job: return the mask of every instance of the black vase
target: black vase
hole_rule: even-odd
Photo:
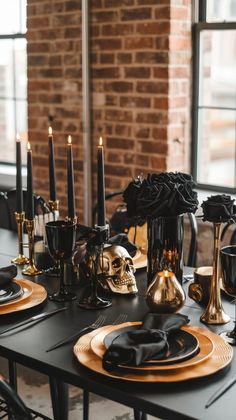
[[[180,284],[182,284],[183,270],[183,215],[176,215],[178,216],[164,217],[160,217],[148,220],[148,242],[147,265],[147,279],[148,285],[150,284],[157,272],[160,272],[166,270],[173,272]]]

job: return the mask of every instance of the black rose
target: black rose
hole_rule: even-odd
[[[128,216],[132,218],[132,217],[139,216],[139,214],[137,214],[137,202],[142,182],[140,178],[137,178],[130,182],[128,186],[125,190],[123,194],[123,198],[124,200],[127,204],[127,208]]]
[[[228,195],[223,194],[221,195],[217,195],[209,197],[204,201],[203,202],[201,206],[203,210],[203,220],[218,223],[222,222],[226,222],[233,218],[235,212],[234,199],[233,199]]]
[[[153,174],[148,174],[146,179],[144,179],[142,183],[131,183],[125,191],[124,198],[127,204],[128,213],[133,216],[138,215],[145,219],[151,218],[152,219],[161,216],[175,216],[187,212],[195,212],[198,206],[197,193],[193,189],[195,183],[191,175],[178,172],[165,172],[167,173]]]

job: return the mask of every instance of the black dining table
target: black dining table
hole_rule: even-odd
[[[236,372],[236,360],[234,355],[231,363],[228,367],[213,375],[197,379],[174,383],[139,383],[109,378],[93,372],[79,363],[73,353],[73,343],[67,344],[50,352],[46,352],[46,349],[65,337],[90,324],[102,313],[106,318],[105,325],[112,324],[120,313],[127,313],[127,321],[141,321],[148,310],[144,294],[147,288],[146,268],[136,271],[138,294],[134,296],[128,295],[112,295],[112,306],[99,310],[88,310],[80,308],[75,301],[65,304],[68,309],[37,324],[13,331],[0,336],[0,356],[50,376],[54,377],[58,380],[81,388],[148,414],[164,419],[203,419],[210,420],[235,419],[235,400],[236,384],[231,388],[209,408],[205,408],[206,403],[212,394]],[[230,298],[222,294],[224,310],[230,315],[232,320],[230,324],[218,326],[206,326],[200,322],[200,316],[205,308],[187,297],[187,291],[189,283],[185,282],[186,299],[185,306],[181,309],[181,313],[189,316],[192,325],[207,328],[216,333],[233,327],[234,307]],[[7,315],[0,315],[0,331],[25,319],[32,315],[64,306],[64,304],[52,302],[47,299],[44,303],[29,310]],[[0,266],[7,266],[18,253],[17,234],[0,228]],[[19,266],[17,278],[26,278],[44,286],[48,292],[56,290],[59,285],[56,278],[41,275],[33,277],[24,277]],[[79,280],[75,285],[71,286],[79,296],[84,292]],[[186,268],[187,272],[193,270]]]

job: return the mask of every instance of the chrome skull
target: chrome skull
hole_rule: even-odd
[[[100,259],[100,265],[99,269],[101,285],[106,289],[110,289],[113,293],[128,294],[134,294],[138,292],[134,275],[135,269],[132,258],[128,252],[125,248],[119,245],[114,245],[104,248],[103,255]]]

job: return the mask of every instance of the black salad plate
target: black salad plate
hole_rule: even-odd
[[[19,297],[23,292],[23,291],[22,287],[18,284],[14,282],[10,282],[7,286],[5,286],[2,288],[0,288],[0,304],[4,304]]]
[[[152,360],[146,361],[143,365],[156,364],[161,364],[161,365],[179,362],[186,360],[192,357],[198,353],[199,349],[199,343],[196,337],[190,333],[183,330],[179,330],[178,332],[173,334],[172,336],[170,335],[168,340],[169,348],[167,352],[159,358]],[[107,349],[112,343],[117,345],[122,344],[123,340],[121,335],[122,333],[131,331],[140,327],[136,325],[115,330],[105,336],[104,340],[104,344]]]

